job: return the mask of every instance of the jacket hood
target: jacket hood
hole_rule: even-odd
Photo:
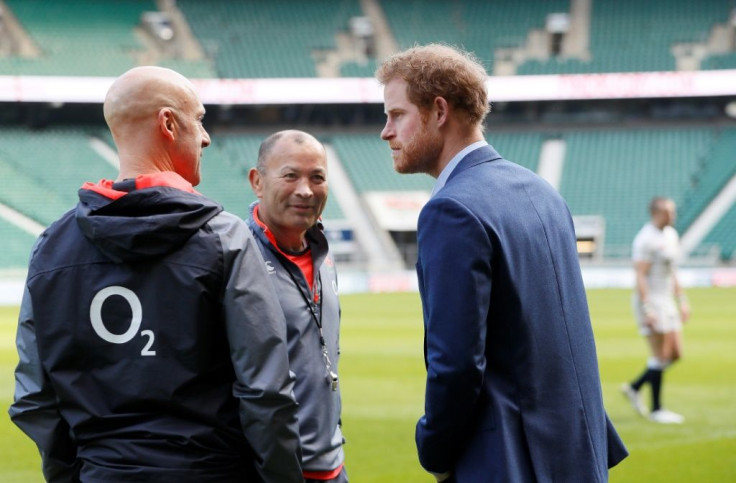
[[[117,262],[134,262],[162,256],[177,249],[206,223],[223,210],[222,206],[198,193],[185,181],[174,173],[161,173],[154,175],[145,175],[119,183],[104,179],[97,184],[87,183],[79,190],[79,202],[76,209],[77,222],[84,236],[108,257]]]

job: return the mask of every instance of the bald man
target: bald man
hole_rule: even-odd
[[[249,172],[250,183],[259,200],[251,205],[249,225],[264,258],[271,282],[275,287],[286,317],[290,364],[296,378],[294,392],[299,405],[298,418],[303,455],[302,459],[303,475],[308,482],[348,482],[344,466],[343,439],[340,422],[341,404],[338,374],[340,309],[338,297],[336,272],[320,219],[328,194],[326,153],[321,143],[305,132],[290,130],[275,133],[264,140],[259,150],[257,166]]]
[[[126,72],[112,84],[104,102],[104,113],[119,152],[120,168],[117,179],[84,184],[79,191],[79,203],[42,234],[33,249],[19,318],[15,399],[9,410],[12,420],[39,446],[44,477],[49,481],[297,482],[302,480],[293,380],[289,372],[285,319],[264,267],[263,259],[245,223],[193,189],[200,179],[200,157],[210,139],[202,124],[205,111],[191,83],[176,72],[158,67],[139,67]]]

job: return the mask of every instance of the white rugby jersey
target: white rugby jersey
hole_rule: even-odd
[[[679,237],[675,229],[670,226],[666,226],[661,230],[651,223],[646,223],[638,233],[633,241],[632,256],[634,262],[642,261],[651,263],[651,268],[648,274],[647,279],[650,295],[672,295],[674,291],[674,271],[679,255]]]

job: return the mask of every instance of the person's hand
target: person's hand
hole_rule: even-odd
[[[644,315],[644,322],[647,327],[651,329],[654,329],[657,319],[656,313],[650,303],[646,302],[642,303],[642,308]]]
[[[681,299],[680,304],[680,317],[682,318],[682,322],[685,323],[690,317],[690,305],[685,300],[684,303]]]
[[[688,302],[686,297],[683,294],[678,297],[679,307],[681,317],[683,324],[689,319],[691,310]]]
[[[442,473],[438,473],[430,472],[435,478],[438,483],[446,480],[450,478],[453,472],[449,471]]]

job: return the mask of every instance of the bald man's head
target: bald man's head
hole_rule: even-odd
[[[114,81],[107,93],[103,107],[104,115],[108,125],[115,135],[115,129],[130,123],[153,117],[161,108],[168,107],[177,109],[181,108],[182,103],[192,102],[191,98],[196,97],[196,93],[190,81],[180,74],[172,70],[154,66],[144,66],[131,69]]]
[[[205,110],[191,82],[183,76],[173,70],[152,66],[134,68],[126,72],[113,82],[105,98],[103,109],[105,117],[118,149],[121,177],[133,177],[139,174],[167,171],[174,171],[195,186],[200,182],[200,161],[203,148],[210,144],[210,138],[202,124]]]

